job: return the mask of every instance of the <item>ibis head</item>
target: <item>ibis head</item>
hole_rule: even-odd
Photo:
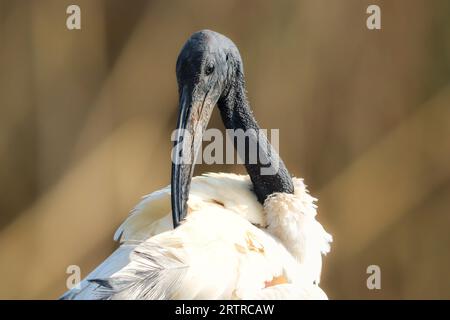
[[[210,118],[213,108],[217,104],[223,121],[226,128],[247,130],[252,129],[258,132],[259,128],[249,107],[245,93],[242,60],[236,45],[228,38],[216,32],[208,30],[203,30],[193,34],[184,45],[177,59],[176,68],[179,96],[179,112],[172,159],[172,172],[171,187],[172,209],[174,227],[177,227],[186,214],[190,183],[193,173],[195,161],[202,141],[202,137]],[[259,201],[263,202],[269,195],[275,192],[293,192],[293,186],[291,178],[283,163],[276,152],[271,148],[270,144],[264,144],[262,155],[264,164],[258,157],[258,163],[250,163],[245,159],[245,165],[253,183],[255,193]],[[260,167],[269,165],[277,162],[277,172],[266,177],[260,175]],[[246,154],[250,148],[245,148]]]

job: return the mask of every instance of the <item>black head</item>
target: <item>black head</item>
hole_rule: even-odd
[[[193,34],[187,41],[183,47],[178,57],[176,67],[176,72],[179,89],[181,94],[184,88],[190,90],[194,89],[196,95],[204,95],[211,99],[215,100],[224,95],[231,84],[237,73],[242,74],[243,72],[241,57],[235,44],[228,38],[216,32],[208,30],[203,30]]]
[[[249,108],[245,95],[242,61],[238,49],[230,39],[218,33],[206,29],[193,34],[184,45],[178,57],[176,71],[179,90],[179,112],[174,151],[172,155],[172,169],[171,190],[173,222],[175,228],[186,215],[187,211],[187,202],[196,156],[202,141],[202,137],[210,118],[214,106],[218,104],[224,124],[227,128],[238,129],[251,129],[260,130]],[[259,201],[263,202],[268,195],[277,192],[292,192],[293,189],[289,174],[275,151],[271,152],[270,144],[261,154],[270,161],[264,163],[280,163],[280,169],[277,173],[269,177],[260,176],[261,162],[254,165],[246,164],[246,168],[252,180],[255,192]]]
[[[196,156],[201,143],[201,138],[208,123],[214,106],[217,104],[218,100],[226,94],[237,73],[242,74],[242,63],[238,49],[230,39],[218,33],[206,29],[193,34],[184,45],[177,59],[176,70],[179,92],[179,115],[177,127],[178,131],[176,137],[174,150],[176,154],[172,158],[172,203],[175,227],[186,214],[186,204],[189,191],[190,180],[192,176]]]

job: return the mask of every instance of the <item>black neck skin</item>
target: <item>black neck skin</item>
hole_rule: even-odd
[[[259,141],[256,140],[257,136],[250,136],[245,143],[245,155],[240,155],[241,159],[245,159],[245,166],[253,184],[254,191],[260,203],[264,204],[265,199],[270,195],[277,192],[293,194],[294,190],[292,179],[287,169],[278,154],[268,141],[266,136],[262,133],[253,115],[246,97],[245,93],[243,76],[241,75],[234,80],[225,96],[219,99],[218,105],[224,125],[228,129],[241,129],[245,131],[251,129],[260,134]],[[249,163],[249,144],[256,143],[257,145],[258,154],[256,163]],[[264,175],[261,174],[261,169],[269,167],[278,163],[278,169],[274,174]],[[235,137],[234,142],[235,149],[237,146],[237,140]]]

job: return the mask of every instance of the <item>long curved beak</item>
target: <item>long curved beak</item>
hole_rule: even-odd
[[[197,94],[200,90],[196,90],[196,87],[190,88],[186,86],[180,90],[179,111],[176,134],[172,153],[171,199],[172,207],[172,216],[175,229],[186,216],[187,212],[187,203],[191,180],[193,173],[196,159],[199,149],[202,144],[202,137],[210,118],[213,108],[216,103],[215,99],[210,97],[209,92],[205,94]]]

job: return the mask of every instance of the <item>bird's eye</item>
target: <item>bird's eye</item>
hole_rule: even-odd
[[[208,64],[205,69],[205,73],[206,75],[210,75],[214,70],[214,65],[212,64]]]

